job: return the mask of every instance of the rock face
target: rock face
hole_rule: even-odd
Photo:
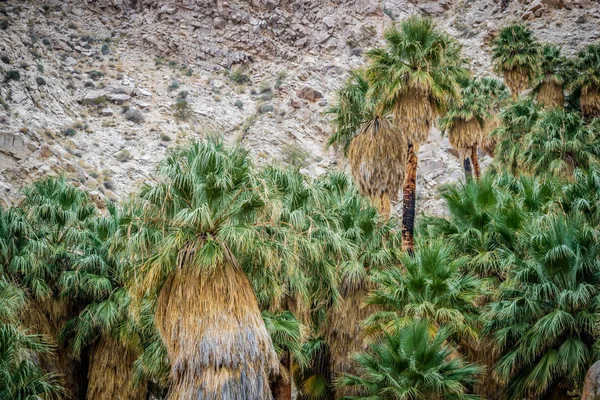
[[[600,399],[600,361],[596,361],[590,368],[587,374],[582,392],[581,400],[596,400]]]
[[[0,61],[0,75],[17,68],[22,79],[0,84],[0,173],[0,205],[16,199],[19,187],[43,175],[67,172],[76,184],[89,187],[95,198],[118,196],[133,189],[138,181],[148,176],[168,148],[215,132],[250,149],[259,164],[278,158],[286,163],[290,148],[300,148],[308,154],[304,171],[312,175],[346,167],[346,161],[335,149],[324,147],[331,128],[326,111],[350,69],[364,65],[363,52],[380,43],[381,33],[394,22],[414,14],[431,15],[441,28],[458,39],[476,74],[492,73],[488,45],[501,26],[529,12],[527,20],[539,38],[562,45],[568,55],[599,38],[600,5],[589,0],[558,0],[510,1],[503,11],[496,0],[440,0],[343,0],[337,1],[243,0],[214,1],[202,0],[43,0],[44,5],[11,0],[2,3],[10,22],[7,30],[0,30],[0,54],[10,62]],[[418,183],[419,210],[437,213],[444,211],[436,190],[440,184],[463,179],[461,164],[446,139],[433,130],[429,142],[421,147]],[[143,123],[127,119],[120,107],[143,109]],[[182,118],[175,114],[175,104],[187,106]],[[36,85],[36,78],[43,75],[47,85]]]

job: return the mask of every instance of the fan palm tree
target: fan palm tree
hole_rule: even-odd
[[[550,108],[563,108],[565,102],[564,87],[566,79],[566,67],[567,63],[566,59],[561,53],[561,48],[555,45],[545,44],[541,50],[540,69],[540,75],[538,79],[538,83],[534,90],[537,94],[536,98],[542,106]]]
[[[135,383],[133,378],[134,364],[141,351],[140,346],[141,339],[136,324],[129,316],[130,296],[124,288],[126,264],[109,253],[110,241],[119,227],[119,214],[116,206],[108,204],[108,215],[98,217],[92,220],[88,229],[92,232],[93,247],[82,257],[75,262],[73,270],[65,272],[62,280],[67,283],[62,294],[71,299],[77,299],[80,304],[85,305],[75,318],[67,322],[60,335],[65,340],[69,342],[75,355],[79,355],[86,347],[90,346],[87,393],[87,397],[100,400],[117,398],[131,400],[146,399],[146,383],[143,381]]]
[[[376,286],[367,297],[367,304],[379,306],[382,311],[375,312],[365,321],[365,325],[375,332],[381,329],[388,332],[400,322],[407,323],[412,320],[427,319],[436,327],[446,325],[461,337],[476,337],[475,322],[477,317],[476,298],[486,293],[485,284],[473,274],[463,272],[465,269],[466,257],[455,258],[452,247],[437,240],[429,243],[416,246],[414,257],[404,255],[401,259],[403,268],[389,268],[375,273],[373,279]]]
[[[571,83],[572,91],[580,91],[580,107],[585,118],[596,118],[600,117],[600,44],[590,44],[579,52],[574,62],[575,69],[577,73],[577,78]]]
[[[388,334],[379,342],[371,344],[367,352],[356,354],[353,358],[361,365],[361,375],[345,375],[339,379],[338,385],[343,387],[347,386],[359,388],[362,394],[357,396],[349,396],[345,399],[386,400],[465,399],[478,399],[478,396],[467,394],[467,387],[474,382],[484,369],[473,364],[466,363],[461,357],[449,357],[455,351],[449,341],[451,330],[442,327],[432,336],[430,332],[430,322],[426,320],[415,321]]]
[[[450,106],[448,111],[440,121],[440,128],[447,133],[451,144],[459,153],[463,161],[466,176],[469,177],[471,172],[471,164],[476,177],[479,178],[481,174],[481,169],[479,164],[477,150],[483,138],[486,121],[491,120],[492,116],[489,112],[491,97],[482,89],[482,83],[477,80],[473,79],[465,83],[461,90],[461,102],[454,103]]]
[[[491,133],[497,144],[495,150],[495,157],[494,162],[496,169],[502,172],[506,171],[514,175],[518,175],[523,169],[521,162],[522,158],[522,150],[526,148],[525,137],[532,130],[540,115],[540,108],[530,99],[524,99],[512,104],[500,113],[501,125]]]
[[[280,373],[271,384],[271,390],[275,400],[292,400],[292,387],[291,383],[292,379],[292,359],[296,368],[306,368],[308,364],[308,357],[303,351],[303,346],[305,331],[303,326],[290,311],[284,311],[280,313],[272,313],[264,310],[262,313],[267,330],[272,338],[275,349],[281,361],[280,369]]]
[[[449,102],[458,100],[460,96],[459,79],[466,78],[467,72],[461,65],[460,47],[447,35],[437,30],[432,20],[416,17],[411,17],[385,33],[386,48],[370,50],[367,55],[371,62],[367,70],[367,77],[371,83],[370,91],[378,95],[377,110],[392,112],[399,129],[407,136],[408,150],[408,157],[403,190],[403,247],[411,253],[414,246],[414,231],[416,180],[419,145],[427,139],[432,124],[435,118],[446,109]]]
[[[520,24],[512,24],[501,29],[494,41],[492,52],[492,56],[494,61],[494,68],[496,72],[503,75],[505,82],[510,89],[514,101],[516,100],[523,91],[529,87],[537,75],[539,70],[539,61],[538,46],[533,36],[533,32],[527,26]]]
[[[376,94],[368,93],[370,85],[362,71],[353,71],[348,81],[337,94],[337,102],[328,112],[333,115],[334,133],[328,140],[328,144],[341,143],[349,160],[352,174],[362,194],[369,197],[384,217],[389,218],[391,210],[390,201],[395,201],[404,178],[404,171],[406,160],[406,139],[402,132],[392,125],[384,115],[375,113]]]
[[[487,107],[487,113],[489,118],[485,121],[481,139],[480,148],[487,154],[493,157],[494,155],[496,144],[496,140],[492,133],[496,128],[500,127],[501,121],[499,115],[501,108],[509,97],[509,92],[506,86],[503,82],[497,79],[489,77],[483,77],[480,82],[481,84],[480,88]]]
[[[584,216],[590,225],[595,226],[600,226],[600,173],[597,168],[593,168],[588,171],[576,170],[573,175],[573,180],[563,188],[563,195],[560,201],[561,206],[563,210],[568,213],[578,213]]]
[[[220,139],[212,139],[193,143],[168,155],[159,165],[156,178],[145,185],[138,197],[144,213],[123,226],[123,235],[130,237],[130,253],[143,255],[143,260],[136,268],[137,278],[133,284],[134,299],[156,296],[155,324],[166,347],[171,366],[170,400],[194,398],[216,399],[241,397],[271,399],[268,375],[278,371],[279,361],[261,315],[249,274],[273,274],[271,281],[277,282],[277,272],[286,273],[286,257],[279,243],[270,241],[265,225],[276,231],[279,226],[269,224],[270,207],[265,186],[257,178],[247,152],[240,148],[227,148]],[[254,263],[241,263],[250,258]],[[290,235],[288,245],[294,246]]]
[[[554,176],[565,178],[571,178],[576,168],[588,170],[596,166],[600,158],[600,128],[599,124],[587,125],[577,113],[561,110],[549,110],[542,113],[533,129],[524,137],[525,149],[521,154],[521,164],[533,174],[548,177]]]
[[[19,315],[25,307],[26,297],[22,290],[3,278],[0,278],[0,398],[8,400],[61,399],[65,394],[63,388],[58,384],[58,380],[55,374],[47,373],[40,367],[38,361],[39,357],[51,351],[51,346],[43,340],[43,336],[28,333],[18,326]],[[4,219],[4,212],[0,209],[0,219]]]
[[[490,335],[495,347],[502,355],[495,368],[496,375],[507,385],[505,395],[510,399],[546,399],[570,399],[569,392],[577,392],[582,386],[587,370],[600,357],[596,328],[600,318],[600,309],[597,301],[600,285],[600,252],[597,229],[587,224],[582,216],[575,214],[566,216],[558,214],[538,219],[531,224],[523,236],[521,245],[525,250],[515,261],[515,268],[501,289],[499,301],[492,304],[486,319],[485,332]]]
[[[50,177],[34,183],[24,190],[25,197],[21,204],[34,231],[24,250],[28,257],[12,264],[9,269],[10,273],[28,293],[28,312],[24,314],[24,325],[35,333],[46,335],[56,347],[56,352],[40,359],[42,368],[60,375],[69,396],[80,397],[85,395],[86,378],[87,372],[77,357],[72,355],[68,345],[57,342],[60,330],[80,311],[81,305],[77,300],[68,298],[65,294],[73,282],[68,279],[78,261],[87,254],[92,245],[88,224],[97,212],[86,193],[67,182],[65,178],[54,178]]]

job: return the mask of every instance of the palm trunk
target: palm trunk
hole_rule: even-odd
[[[472,170],[470,160],[468,157],[463,157],[463,165],[465,173],[465,179],[468,181],[472,180],[473,174],[472,175]]]
[[[169,278],[162,288],[157,301],[156,318],[157,328],[166,347],[171,365],[171,387],[168,399],[175,400],[202,399],[207,400],[230,399],[273,399],[269,384],[269,375],[278,371],[279,361],[261,315],[251,283],[235,261],[226,260],[222,264],[214,266],[211,271],[193,269],[182,264]]]
[[[550,400],[569,400],[573,399],[573,396],[569,396],[568,390],[567,389],[562,387],[557,384],[554,384],[549,390],[549,395],[547,398]]]
[[[291,366],[291,359],[290,354],[286,352],[282,360],[282,365],[287,369],[288,373],[287,379],[280,373],[271,384],[271,389],[273,396],[273,400],[291,400],[292,398]]]
[[[87,399],[102,400],[122,399],[123,400],[145,400],[147,392],[147,386],[146,382],[140,382],[137,386],[134,382],[133,377],[133,364],[137,358],[137,354],[133,350],[113,339],[104,335],[93,347],[90,355],[89,370],[88,376],[89,382],[87,393]]]
[[[408,147],[408,157],[403,190],[403,204],[402,227],[402,235],[403,249],[410,254],[413,254],[414,248],[414,232],[415,212],[417,175],[418,155],[418,147],[411,144]]]
[[[481,176],[481,169],[478,157],[477,149],[476,145],[471,148],[471,161],[473,165],[473,171],[476,178],[479,179]]]

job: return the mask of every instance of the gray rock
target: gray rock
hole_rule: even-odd
[[[227,23],[227,21],[220,17],[217,17],[213,19],[213,26],[217,29],[223,29],[226,27]]]
[[[106,99],[106,95],[104,91],[91,91],[84,96],[82,100],[82,103],[88,105],[98,104]]]
[[[101,115],[106,116],[113,116],[114,114],[113,110],[109,107],[107,107],[101,110]]]
[[[420,5],[420,7],[419,7],[422,12],[428,15],[435,16],[443,14],[445,10],[443,6],[438,2],[430,2]]]
[[[118,104],[122,104],[126,102],[131,100],[131,96],[130,96],[126,94],[113,94],[109,96],[108,100],[113,103]]]

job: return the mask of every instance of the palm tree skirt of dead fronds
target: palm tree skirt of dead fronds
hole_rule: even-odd
[[[389,217],[390,209],[390,200],[395,201],[404,180],[404,171],[406,159],[406,141],[402,133],[384,118],[376,118],[366,124],[358,135],[352,141],[349,148],[348,156],[351,167],[351,172],[362,194],[371,198],[374,204],[384,216]]]
[[[201,271],[179,268],[177,273],[171,275],[161,290],[158,300],[156,315],[157,328],[166,346],[171,364],[172,387],[169,396],[170,400],[201,399],[205,400],[272,399],[269,384],[269,375],[278,371],[279,361],[261,315],[251,283],[240,268],[227,260],[208,271]]]
[[[565,97],[564,93],[563,86],[557,82],[553,80],[547,80],[542,82],[537,95],[537,101],[545,107],[554,108],[560,108],[564,107]]]

